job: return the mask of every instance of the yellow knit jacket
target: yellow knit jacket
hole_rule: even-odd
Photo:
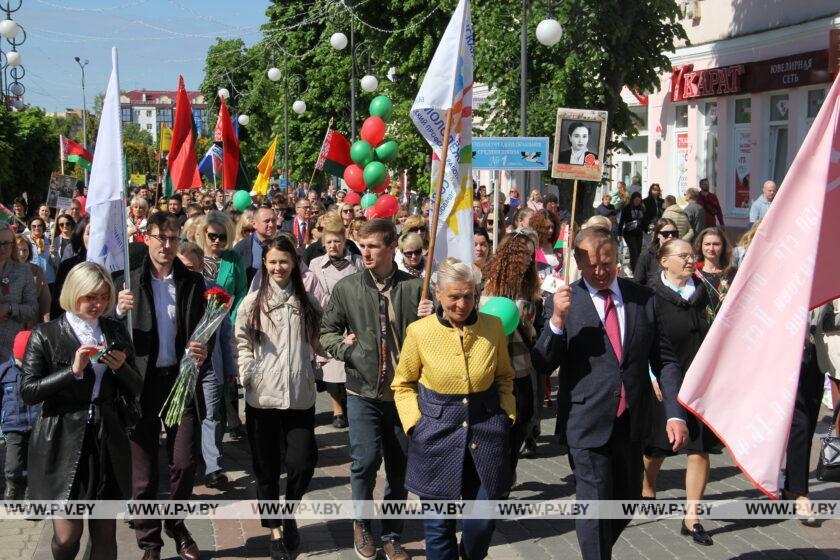
[[[500,321],[497,317],[479,313],[476,323],[464,327],[463,341],[456,329],[442,324],[436,315],[428,316],[413,323],[408,327],[392,385],[396,407],[404,430],[409,431],[421,418],[418,400],[418,383],[437,393],[463,395],[485,391],[495,384],[499,393],[500,405],[511,420],[515,420],[516,412],[513,384],[515,374],[510,362],[507,347],[507,340]]]

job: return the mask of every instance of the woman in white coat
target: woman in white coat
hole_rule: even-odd
[[[363,264],[360,256],[350,252],[347,248],[345,231],[342,219],[336,214],[330,213],[321,218],[322,240],[327,253],[312,260],[309,265],[310,269],[316,276],[322,291],[326,294],[325,301],[321,302],[325,308],[334,287],[338,281],[363,269]],[[343,361],[332,358],[321,364],[321,371],[316,373],[332,400],[333,414],[333,426],[337,428],[346,428],[347,424],[345,412],[346,396],[345,384],[346,378]]]

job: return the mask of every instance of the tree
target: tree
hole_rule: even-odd
[[[657,90],[660,86],[659,74],[669,71],[672,65],[665,53],[673,51],[678,40],[687,38],[679,22],[679,10],[674,0],[566,0],[555,4],[557,20],[563,25],[564,35],[560,43],[552,47],[541,46],[534,38],[537,23],[546,16],[546,1],[533,2],[528,13],[528,33],[529,41],[527,131],[530,136],[554,136],[557,107],[572,107],[607,110],[609,114],[607,136],[609,149],[623,148],[616,138],[623,136],[631,137],[637,133],[633,115],[621,98],[621,89],[626,85],[640,92]],[[488,135],[519,135],[519,69],[521,5],[520,0],[496,0],[473,3],[476,40],[476,81],[488,84],[493,93],[485,109],[477,113],[486,120]],[[591,214],[597,183],[585,183],[579,192],[578,217],[584,218]],[[561,204],[568,209],[571,205],[571,185],[560,185]]]
[[[122,135],[124,144],[130,142],[132,142],[148,146],[154,146],[154,141],[151,135],[148,131],[142,129],[135,124],[129,123],[122,123]]]
[[[9,202],[16,196],[26,193],[31,206],[45,199],[45,195],[48,187],[50,174],[56,167],[58,156],[58,135],[51,120],[40,109],[31,108],[21,112],[10,112],[0,106],[0,185],[2,185],[2,201]]]

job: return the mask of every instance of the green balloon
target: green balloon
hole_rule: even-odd
[[[240,190],[235,192],[232,199],[234,207],[237,211],[242,212],[253,204],[252,199],[248,191]]]
[[[387,170],[384,164],[378,161],[374,161],[369,163],[365,166],[363,175],[365,184],[369,189],[374,189],[382,184],[385,180],[387,176]]]
[[[398,143],[392,139],[384,142],[375,148],[375,153],[378,160],[387,163],[391,162],[398,154]]]
[[[363,140],[357,140],[352,145],[350,151],[351,159],[358,165],[363,168],[373,160],[374,152],[372,146],[367,142]]]
[[[380,117],[385,122],[389,121],[393,115],[393,104],[389,97],[385,96],[377,96],[370,102],[369,111],[371,115]]]
[[[506,335],[510,335],[515,331],[519,324],[520,318],[519,310],[515,302],[508,298],[504,297],[494,297],[485,303],[480,309],[481,313],[495,316],[500,319]]]
[[[364,209],[374,206],[377,200],[377,195],[372,193],[367,193],[362,197],[361,202],[361,207]]]

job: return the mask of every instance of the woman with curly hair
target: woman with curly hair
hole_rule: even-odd
[[[541,282],[547,277],[560,271],[562,267],[562,263],[555,253],[554,248],[556,242],[560,231],[559,219],[547,211],[543,210],[535,213],[529,223],[529,227],[538,233],[539,243],[535,252],[535,260],[540,278]]]
[[[504,238],[493,257],[489,259],[482,270],[485,282],[480,302],[480,307],[495,297],[505,297],[514,301],[519,309],[521,318],[518,328],[507,337],[510,360],[515,371],[514,394],[516,398],[517,420],[511,430],[510,453],[511,468],[514,474],[521,449],[524,455],[534,454],[536,446],[534,440],[528,437],[535,411],[536,372],[531,362],[530,351],[536,340],[536,331],[533,323],[541,305],[539,276],[534,258],[536,246],[529,233],[519,231]]]

